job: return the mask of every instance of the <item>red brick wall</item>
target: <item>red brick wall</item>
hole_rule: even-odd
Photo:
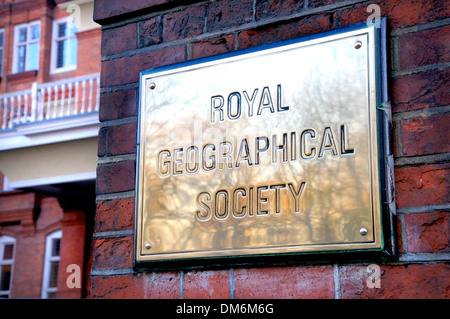
[[[43,83],[56,81],[100,72],[100,58],[101,33],[100,29],[89,30],[77,33],[78,45],[78,58],[76,70],[52,74],[50,71],[53,21],[70,15],[63,10],[55,6],[53,0],[38,0],[34,1],[22,0],[20,1],[0,1],[0,28],[5,30],[4,37],[3,69],[0,75],[0,93],[4,93],[30,89],[33,82]],[[41,24],[39,62],[39,68],[38,72],[28,72],[17,74],[12,74],[13,64],[14,25],[26,23],[40,19]]]
[[[100,72],[100,63],[101,57],[100,53],[101,37],[101,33],[100,29],[94,29],[77,33],[78,46],[77,59],[77,66],[75,70],[65,72],[50,74],[49,72],[49,82],[61,80]]]
[[[447,84],[449,79],[449,6],[442,0],[339,1],[335,0],[269,1],[240,0],[196,1],[184,6],[181,1],[155,0],[140,1],[96,0],[94,17],[102,26],[102,59],[99,155],[97,187],[97,209],[95,226],[91,296],[95,298],[352,298],[450,298],[449,199],[449,97]],[[133,268],[134,203],[135,189],[137,108],[139,97],[139,72],[146,69],[304,36],[365,22],[371,13],[366,11],[369,4],[379,4],[382,17],[388,17],[389,77],[394,129],[393,135],[397,214],[396,236],[399,248],[398,260],[379,262],[382,288],[369,288],[367,267],[374,261],[340,262],[247,268],[224,268],[220,270],[207,270],[164,272],[135,272]]]
[[[39,70],[48,69],[49,60],[41,59],[49,53],[47,46],[51,41],[51,19],[53,15],[53,5],[46,0],[37,0],[35,1],[24,1],[20,2],[8,1],[0,3],[0,28],[5,29],[4,38],[4,46],[3,67],[0,85],[0,93],[29,89],[34,81],[41,83],[46,80],[48,76],[48,72],[34,72],[25,76],[11,76],[6,76],[12,73],[13,65],[14,25],[40,20],[41,24],[40,43],[40,53]],[[47,26],[50,22],[50,28]]]
[[[46,238],[51,233],[58,230],[62,230],[60,261],[59,265],[57,298],[81,298],[86,292],[86,288],[83,284],[83,279],[87,278],[83,273],[85,261],[85,213],[78,211],[64,211],[57,199],[53,197],[44,197],[31,193],[15,191],[0,193],[0,236],[5,235],[13,237],[16,241],[14,262],[11,285],[11,298],[41,298]],[[76,264],[80,266],[82,288],[69,288],[66,282],[71,273],[67,273],[67,265]]]

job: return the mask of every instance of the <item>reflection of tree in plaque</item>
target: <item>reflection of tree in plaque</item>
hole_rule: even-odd
[[[154,89],[145,89],[141,106],[139,199],[138,220],[141,247],[151,241],[151,251],[141,250],[142,255],[154,259],[231,255],[339,249],[339,245],[359,244],[378,245],[379,241],[371,232],[363,238],[358,230],[362,227],[373,229],[378,195],[373,192],[376,180],[376,137],[374,133],[374,112],[373,71],[370,66],[372,51],[368,45],[373,34],[360,31],[325,39],[285,46],[167,70],[155,70],[143,76],[142,85],[155,84]],[[362,41],[363,47],[355,49],[355,40]]]

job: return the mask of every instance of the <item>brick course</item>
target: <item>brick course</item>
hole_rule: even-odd
[[[402,133],[403,155],[408,156],[421,155],[450,152],[450,134],[447,133],[450,131],[450,113],[422,118],[409,119],[401,121],[402,127]]]
[[[171,13],[163,16],[162,21],[163,27],[164,25],[162,36],[164,42],[171,41],[179,39],[193,37],[202,34],[204,27],[205,17],[204,19],[205,12],[205,8],[203,4],[199,6],[189,7],[184,10]]]
[[[94,16],[104,27],[100,118],[102,126],[99,148],[100,163],[98,168],[95,249],[93,264],[92,294],[94,298],[363,298],[449,298],[449,186],[448,118],[450,99],[447,88],[449,69],[448,36],[450,7],[443,1],[396,0],[362,1],[311,0],[307,1],[193,1],[188,4],[166,0],[133,2],[96,0]],[[132,266],[133,237],[122,231],[133,232],[135,162],[128,157],[136,151],[131,141],[135,138],[136,120],[139,101],[139,72],[143,70],[282,41],[365,22],[371,13],[366,11],[369,4],[379,4],[381,16],[388,18],[389,70],[389,88],[393,114],[397,221],[396,229],[400,255],[397,261],[376,261],[381,268],[381,288],[369,288],[366,282],[368,277],[367,266],[373,262],[305,264],[279,267],[270,266],[233,269],[134,273]]]
[[[435,212],[432,212],[409,214],[404,217],[405,221],[405,230],[407,251],[411,253],[424,253],[445,252],[449,252],[450,248],[448,244],[450,233],[450,224],[448,212],[439,211]]]
[[[97,204],[97,212],[95,220],[95,231],[98,232],[112,231],[123,230],[129,230],[134,228],[134,208],[135,202],[133,198],[129,198],[125,199],[120,199],[105,201],[103,201]]]
[[[135,275],[129,274],[113,276],[97,276],[93,278],[92,283],[93,298],[112,299],[137,299],[141,298],[162,299],[177,299],[180,295],[180,273],[150,273],[144,274],[140,273]]]
[[[213,298],[218,299],[226,299],[230,297],[230,273],[226,270],[220,270],[218,271],[195,271],[189,272],[184,275],[183,298],[190,299],[194,299],[198,298],[207,299]]]
[[[392,89],[395,93],[392,98],[394,113],[447,105],[450,103],[450,97],[446,90],[445,84],[449,79],[449,70],[438,67],[435,69],[416,72],[392,78]]]
[[[102,64],[101,79],[101,84],[103,87],[114,86],[138,82],[139,78],[139,72],[145,69],[168,65],[173,63],[185,61],[185,48],[181,46],[176,46],[174,47],[162,48],[158,50],[143,53],[132,56],[127,56],[120,58],[103,62]]]
[[[162,36],[160,30],[160,19],[156,18],[151,18],[145,21],[144,21],[139,24],[139,47],[144,47],[160,43],[162,40]]]
[[[407,69],[443,62],[448,62],[450,59],[450,26],[444,26],[444,27],[404,34],[399,36],[400,66],[399,64],[400,69]]]
[[[132,117],[137,115],[137,110],[136,91],[132,89],[127,89],[119,91],[115,92],[107,92],[101,94],[100,103],[103,107],[99,110],[99,117],[100,121],[116,120],[119,119]]]
[[[128,24],[128,25],[112,30],[106,30],[102,35],[102,46],[101,51],[102,55],[116,54],[126,50],[135,49],[137,46],[137,28],[136,24]]]
[[[323,266],[311,266],[283,267],[247,269],[239,269],[234,271],[235,285],[235,294],[236,298],[241,298],[262,299],[266,298],[281,299],[297,299],[301,298],[326,299],[332,299],[334,295],[333,265]]]
[[[107,156],[123,154],[134,153],[136,152],[137,124],[136,121],[132,123],[130,123],[117,126],[111,126],[105,127],[100,129],[99,134],[99,143],[98,156]],[[115,147],[110,147],[113,145]]]
[[[449,194],[448,192],[450,180],[448,172],[450,164],[433,165],[429,165],[406,167],[399,168],[395,170],[396,186],[396,202],[398,207],[407,207],[422,206],[436,204],[444,204],[449,202]]]
[[[96,269],[104,269],[127,268],[132,267],[133,247],[133,241],[131,236],[126,237],[121,237],[95,238],[94,241],[93,257],[96,265]]]
[[[450,297],[448,288],[450,284],[450,280],[448,275],[449,267],[449,263],[432,263],[428,264],[382,265],[380,271],[380,288],[371,288],[366,285],[369,274],[367,270],[368,265],[343,266],[339,271],[340,275],[341,297],[345,299],[357,298],[366,299],[378,298],[383,299],[447,299]]]
[[[127,161],[118,163],[102,165],[98,166],[97,171],[97,194],[105,194],[109,193],[130,191],[130,190],[134,189],[135,177],[135,161]]]

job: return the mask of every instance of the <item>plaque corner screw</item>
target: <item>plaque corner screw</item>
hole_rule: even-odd
[[[368,229],[364,227],[363,226],[360,230],[360,234],[363,236],[366,236],[368,233]]]
[[[147,242],[145,245],[145,248],[148,250],[152,248],[152,247],[151,243]]]
[[[361,48],[363,44],[362,42],[363,41],[357,40],[354,45],[355,50],[356,49],[360,49]]]
[[[156,84],[153,82],[151,82],[149,86],[150,89],[152,90],[156,88]]]

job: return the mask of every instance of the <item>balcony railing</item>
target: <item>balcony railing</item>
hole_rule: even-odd
[[[33,83],[32,88],[29,90],[0,95],[0,131],[13,129],[16,125],[27,124],[75,116],[96,112],[98,112],[99,105],[100,83],[100,74],[93,74],[85,76],[54,82],[41,84]]]

